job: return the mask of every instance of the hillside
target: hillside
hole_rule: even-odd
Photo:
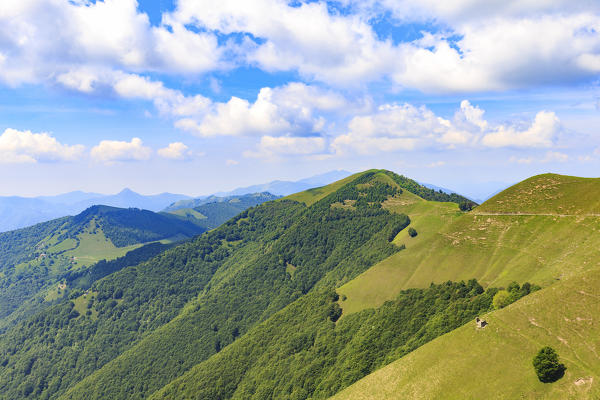
[[[375,372],[337,395],[333,399],[420,399],[443,398],[448,399],[513,398],[534,399],[548,398],[559,399],[597,399],[600,395],[600,356],[598,352],[600,333],[597,317],[600,313],[600,299],[597,295],[600,284],[600,271],[596,269],[553,285],[529,296],[503,309],[492,312],[484,316],[489,325],[483,329],[476,329],[473,320],[458,329],[436,339],[395,362]],[[558,353],[566,368],[565,376],[551,384],[540,383],[531,364],[534,355],[541,347],[551,345]]]
[[[306,294],[350,279],[401,248],[389,243],[389,238],[408,224],[407,216],[392,214],[378,206],[386,199],[399,193],[399,188],[379,183],[367,172],[350,184],[309,207],[287,200],[269,202],[244,212],[220,227],[186,244],[169,250],[139,266],[122,269],[92,284],[89,292],[93,298],[79,298],[63,303],[8,332],[0,341],[0,353],[5,366],[0,372],[0,387],[4,388],[4,399],[26,392],[34,397],[95,398],[143,397],[152,393],[241,337],[254,326]],[[356,200],[355,205],[347,209],[336,205],[347,199]],[[89,307],[90,316],[72,312],[75,307]],[[20,366],[33,359],[32,366],[24,371]]]
[[[576,202],[572,199],[588,198],[590,193],[600,193],[600,180],[565,177],[554,175],[541,175],[529,179],[502,192],[468,213],[458,213],[440,203],[424,202],[386,203],[391,210],[408,214],[419,235],[411,239],[404,232],[394,242],[406,245],[406,250],[383,261],[338,290],[349,298],[344,307],[347,313],[370,307],[377,307],[387,300],[392,300],[403,289],[428,286],[432,282],[456,281],[476,278],[485,286],[504,286],[513,281],[529,281],[545,286],[587,270],[600,267],[600,237],[597,233],[600,216],[595,216],[593,203],[584,207],[584,202]],[[568,182],[551,190],[552,195],[547,204],[544,199],[548,196],[548,178],[555,182]],[[579,206],[569,208],[574,214],[564,214],[565,210],[574,204]],[[523,201],[527,198],[538,199],[532,202]]]
[[[145,243],[160,240],[178,240],[191,237],[205,230],[200,227],[172,216],[157,214],[150,211],[135,209],[122,209],[105,206],[94,206],[73,217],[65,217],[18,230],[0,233],[0,331],[22,318],[68,294],[68,288],[62,282],[66,274],[83,270],[102,259],[109,260],[122,256]]]
[[[194,199],[178,201],[167,207],[164,211],[171,215],[176,215],[201,227],[207,230],[216,228],[225,222],[248,208],[256,206],[265,202],[278,199],[279,197],[266,192],[264,193],[255,193],[238,196],[231,196],[225,197],[211,196],[201,199]]]

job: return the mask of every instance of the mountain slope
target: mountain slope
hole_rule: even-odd
[[[67,273],[84,269],[102,259],[113,259],[123,255],[144,243],[164,239],[181,239],[191,237],[206,230],[191,223],[172,216],[157,214],[146,210],[130,209],[122,209],[104,206],[94,206],[73,217],[66,217],[14,231],[0,233],[0,331],[16,321],[68,294],[68,287],[59,284]]]
[[[529,178],[505,190],[488,200],[477,209],[477,213],[490,214],[494,213],[507,214],[577,215],[600,216],[600,178],[584,178],[552,174],[544,174]]]
[[[348,280],[401,248],[389,243],[389,238],[409,223],[407,216],[392,214],[378,206],[381,202],[399,192],[398,188],[371,182],[373,174],[362,174],[354,183],[309,207],[299,203],[285,200],[270,202],[244,212],[220,227],[184,245],[172,249],[138,266],[123,269],[92,284],[87,298],[81,297],[59,304],[55,310],[41,313],[33,319],[16,327],[0,338],[0,357],[4,366],[0,371],[1,398],[18,397],[27,391],[31,397],[102,398],[144,398],[244,335],[251,328],[307,293]],[[349,196],[355,198],[365,198],[349,209],[335,206]],[[87,308],[91,314],[72,313]]]
[[[395,240],[406,245],[406,250],[383,261],[338,290],[349,298],[343,308],[348,312],[381,305],[384,301],[393,299],[402,289],[427,286],[432,282],[456,281],[476,278],[485,286],[504,286],[513,281],[528,281],[546,286],[560,279],[600,266],[600,238],[597,233],[600,217],[595,214],[596,197],[589,203],[574,200],[580,198],[585,199],[600,193],[600,180],[546,175],[541,175],[529,179],[506,190],[468,213],[453,213],[450,208],[442,212],[428,203],[420,204],[421,211],[415,212],[415,206],[407,203],[387,204],[391,208],[410,216],[418,231],[418,236],[410,238],[405,234]],[[421,223],[419,213],[428,215],[428,222]],[[565,182],[548,187],[548,178],[553,182]],[[566,209],[575,214],[565,215]]]
[[[597,349],[600,345],[600,326],[596,320],[600,312],[600,299],[597,294],[600,283],[600,270],[596,269],[551,286],[527,297],[507,307],[484,316],[489,325],[482,329],[476,329],[474,321],[429,343],[397,361],[373,373],[337,395],[333,399],[429,399],[434,398],[457,399],[508,398],[539,399],[544,398],[569,399],[597,399],[600,395],[600,356]],[[553,383],[545,384],[538,381],[531,360],[540,348],[548,345],[556,349],[567,369],[564,377]]]

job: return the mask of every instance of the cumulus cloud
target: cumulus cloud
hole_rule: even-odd
[[[542,111],[537,114],[531,126],[523,130],[519,130],[514,127],[506,126],[499,126],[492,132],[485,135],[482,140],[482,144],[489,147],[550,147],[560,129],[560,122],[556,114],[552,112]]]
[[[114,68],[132,71],[179,73],[200,73],[220,68],[225,47],[219,45],[215,33],[190,31],[175,21],[165,20],[159,27],[151,26],[147,15],[138,10],[136,0],[75,1],[51,0],[30,0],[26,1],[3,1],[0,5],[0,56],[0,79],[11,85],[42,82],[55,77],[64,84],[73,85],[68,76],[63,74],[72,69],[95,67]],[[89,88],[84,85],[77,88],[84,91]]]
[[[130,142],[124,141],[102,140],[98,145],[93,147],[90,152],[91,156],[94,160],[108,164],[121,161],[140,161],[149,159],[152,154],[152,149],[143,145],[142,139],[135,137]]]
[[[173,11],[162,15],[161,24],[153,27],[135,0],[75,1],[51,0],[29,0],[25,1],[5,1],[0,3],[0,80],[8,84],[52,82],[83,92],[93,92],[94,80],[89,71],[98,68],[141,74],[150,73],[194,75],[252,65],[267,71],[297,71],[303,78],[338,87],[359,86],[382,80],[391,81],[396,87],[439,92],[470,92],[593,81],[600,72],[600,7],[594,2],[511,0],[505,2],[466,0],[439,1],[429,0],[379,0],[367,1],[343,0],[349,7],[342,13],[323,1],[294,4],[281,0],[238,1],[180,0]],[[434,26],[419,39],[399,42],[380,37],[372,24],[382,19],[394,26],[426,21]]]
[[[167,147],[158,149],[157,154],[161,157],[168,159],[177,160],[183,160],[191,156],[191,152],[189,151],[189,147],[181,142],[173,142],[175,143],[170,143]]]
[[[251,2],[225,0],[217,3],[207,0],[184,0],[178,2],[178,7],[171,17],[183,24],[194,24],[201,28],[214,30],[227,34],[242,32],[250,34],[254,37],[264,39],[262,43],[248,39],[242,58],[268,71],[298,70],[303,76],[326,82],[345,85],[359,83],[378,78],[387,69],[394,56],[393,46],[388,41],[380,41],[371,27],[360,15],[341,15],[329,12],[328,5],[324,2],[303,3],[293,7],[287,2],[279,0],[258,0]],[[270,10],[266,14],[263,10]]]
[[[331,146],[336,153],[355,152],[362,154],[369,154],[388,151],[411,150],[421,143],[432,141],[451,131],[451,122],[437,116],[430,110],[423,106],[419,107],[406,103],[401,105],[391,104],[380,106],[375,114],[355,117],[348,123],[348,133],[336,137]]]
[[[195,118],[183,118],[177,121],[175,126],[202,137],[220,136],[267,135],[275,136],[286,135],[313,135],[320,132],[324,128],[325,118],[320,114],[343,110],[349,106],[344,97],[332,91],[294,82],[277,88],[261,88],[256,99],[253,103],[234,96],[226,103],[213,103],[208,111]]]
[[[9,128],[0,135],[0,163],[28,163],[43,162],[66,161],[74,161],[78,159],[82,156],[85,147],[81,145],[68,145],[62,144],[55,138],[47,133],[33,133],[30,131],[21,131]]]
[[[419,107],[409,104],[389,104],[381,106],[373,114],[354,117],[349,123],[347,133],[337,136],[332,143],[332,149],[338,154],[348,153],[371,154],[380,152],[405,151],[421,148],[453,148],[461,146],[509,147],[535,148],[552,146],[560,130],[560,121],[554,113],[545,111],[539,112],[530,126],[519,129],[516,125],[492,124],[484,119],[484,110],[464,100],[451,120],[440,117],[424,106]]]

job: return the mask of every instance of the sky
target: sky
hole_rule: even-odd
[[[114,193],[126,187],[145,194],[166,192],[202,195],[277,179],[294,180],[337,169],[355,172],[371,168],[382,168],[479,198],[490,192],[533,175],[546,172],[595,177],[600,166],[600,2],[593,0],[348,0],[335,1],[225,0],[3,0],[0,4],[0,180],[0,195],[50,195],[75,190]]]

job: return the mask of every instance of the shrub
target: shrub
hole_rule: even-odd
[[[560,363],[557,353],[553,348],[546,346],[541,349],[533,359],[533,365],[539,380],[545,383],[549,383],[554,382],[559,379],[564,375],[565,365]]]
[[[410,237],[414,237],[417,236],[418,233],[417,232],[413,227],[409,227],[408,232],[408,233]]]
[[[336,303],[332,303],[330,307],[329,306],[328,315],[329,319],[333,322],[336,322],[340,317],[342,313],[342,310],[340,306]]]

